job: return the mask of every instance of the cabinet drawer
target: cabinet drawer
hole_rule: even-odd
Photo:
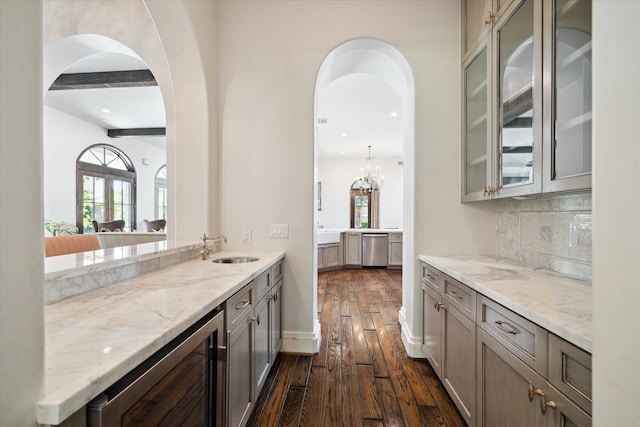
[[[544,329],[497,303],[483,296],[479,296],[477,300],[477,319],[476,323],[524,362],[533,369],[545,377],[547,376],[547,364],[548,332]]]
[[[283,274],[283,260],[279,260],[276,264],[272,266],[271,271],[271,281],[270,285],[274,285],[275,284],[282,278]]]
[[[270,279],[271,270],[267,270],[254,279],[252,282],[254,286],[255,298],[252,302],[255,304],[267,293],[272,283]]]
[[[472,289],[461,283],[445,275],[444,278],[444,298],[457,308],[469,318],[475,321],[476,300],[476,292]]]
[[[253,307],[252,303],[254,290],[253,282],[250,283],[226,301],[226,306],[225,311],[227,330],[232,330],[240,323],[239,321],[243,315],[251,311]]]
[[[403,234],[401,233],[389,233],[388,236],[388,241],[391,242],[402,242],[403,238]]]
[[[442,274],[437,270],[423,263],[421,264],[422,272],[421,277],[423,281],[429,285],[430,287],[438,292],[440,292],[442,288],[442,280],[443,282]]]
[[[589,414],[591,414],[592,397],[591,376],[592,378],[591,355],[583,350],[552,334],[549,334],[549,382],[568,397]]]

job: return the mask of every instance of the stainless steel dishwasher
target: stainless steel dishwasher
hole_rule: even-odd
[[[369,266],[386,267],[388,264],[388,234],[368,234],[363,234],[362,241],[362,256],[363,254],[362,263],[363,266]]]

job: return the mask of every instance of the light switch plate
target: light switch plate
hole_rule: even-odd
[[[289,237],[289,233],[288,224],[270,224],[270,232],[269,234],[271,238],[287,238]]]
[[[252,240],[252,233],[250,229],[244,229],[246,230],[242,230],[242,243],[245,244],[250,244]]]

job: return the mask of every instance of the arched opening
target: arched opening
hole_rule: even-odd
[[[314,175],[316,194],[313,212],[316,229],[314,235],[313,288],[315,305],[317,305],[317,254],[318,231],[321,227],[347,229],[352,227],[351,197],[353,178],[366,159],[368,168],[372,153],[367,157],[367,146],[371,147],[385,176],[384,185],[379,191],[379,217],[378,227],[403,230],[403,292],[410,284],[414,268],[414,245],[413,240],[414,218],[414,80],[409,64],[401,52],[384,41],[368,38],[349,40],[335,48],[324,60],[319,70],[316,82],[314,112]],[[319,178],[328,162],[345,165],[349,172],[332,171],[331,176],[345,175],[336,191],[344,193],[344,200],[333,204],[330,196],[332,183]],[[346,111],[345,120],[330,117],[332,109]],[[406,303],[403,295],[403,307],[400,312],[401,324]],[[336,215],[331,215],[332,210],[343,212]],[[397,181],[393,185],[392,174]]]
[[[101,222],[122,219],[126,221],[125,232],[143,229],[142,218],[155,218],[155,171],[167,162],[165,129],[166,117],[164,98],[152,72],[144,61],[130,48],[111,38],[95,34],[80,34],[62,38],[45,46],[46,53],[44,66],[45,84],[43,115],[44,178],[44,214],[46,220],[76,225],[79,233],[92,232],[91,221]],[[94,170],[111,166],[94,164],[91,160],[78,159],[78,167],[85,165],[82,173],[76,174],[75,162],[79,151],[89,156],[96,145],[112,148],[102,152],[114,154],[115,159],[126,157],[128,164],[119,175],[137,172],[137,182],[130,177],[108,178],[115,175]],[[107,197],[102,201],[94,201],[92,195]],[[127,198],[116,203],[115,196]],[[92,197],[86,204],[83,199],[88,195]],[[116,187],[120,188],[118,195],[114,193]],[[87,215],[98,215],[91,219]]]

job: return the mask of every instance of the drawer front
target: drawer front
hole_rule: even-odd
[[[421,267],[422,271],[421,276],[422,280],[426,283],[433,289],[440,293],[442,288],[442,284],[443,280],[442,273],[428,265],[421,262]]]
[[[270,284],[271,286],[275,284],[282,278],[283,274],[283,260],[279,260],[271,269],[271,282]]]
[[[450,303],[475,322],[476,298],[476,292],[472,289],[461,283],[445,275],[444,278],[444,298]]]
[[[552,334],[549,334],[549,382],[568,397],[589,414],[591,414],[592,394],[591,377],[592,379],[591,355],[583,350]]]
[[[547,364],[548,332],[544,329],[497,303],[483,296],[478,296],[477,301],[477,324],[529,366],[543,376],[547,377]]]
[[[254,279],[252,282],[254,286],[255,298],[252,303],[256,304],[265,295],[266,295],[270,288],[273,283],[270,280],[271,270],[267,270]]]
[[[241,322],[239,322],[242,317],[253,309],[254,282],[251,283],[235,294],[226,301],[225,313],[226,319],[227,330],[233,330]]]
[[[388,241],[391,242],[402,242],[403,238],[403,234],[401,233],[389,233],[388,236]]]

